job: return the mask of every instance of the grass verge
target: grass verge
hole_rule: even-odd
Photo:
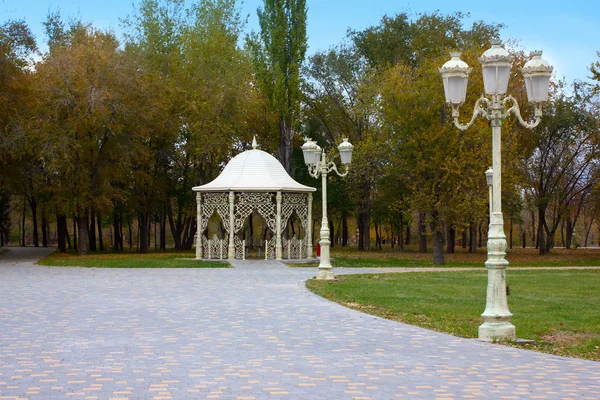
[[[432,267],[483,267],[487,256],[485,248],[478,249],[477,253],[470,253],[459,247],[454,254],[445,254],[445,265],[434,265],[432,253],[419,253],[412,247],[403,252],[386,249],[382,251],[359,252],[354,248],[333,248],[331,255],[334,259],[331,265],[341,268],[406,268],[417,267],[421,268]],[[511,267],[553,267],[576,266],[600,266],[600,249],[579,249],[575,250],[563,249],[553,249],[550,253],[539,257],[538,250],[530,248],[525,249],[515,248],[508,251],[507,258]],[[289,263],[290,267],[308,267],[313,268],[319,265],[317,261],[313,263]]]
[[[229,263],[220,261],[203,261],[191,259],[195,256],[191,253],[179,252],[154,253],[142,254],[129,253],[125,254],[114,253],[104,254],[91,254],[84,256],[78,256],[73,254],[56,252],[38,261],[37,265],[48,266],[97,267],[102,268],[229,268]]]
[[[430,329],[468,338],[477,337],[478,327],[482,322],[480,315],[485,307],[487,273],[483,271],[461,272],[403,273],[352,275],[343,276],[335,282],[308,280],[307,287],[312,291],[330,300],[366,313]],[[509,308],[513,315],[512,322],[517,328],[517,337],[535,340],[536,344],[519,346],[552,354],[584,358],[600,362],[600,270],[563,270],[509,271]]]

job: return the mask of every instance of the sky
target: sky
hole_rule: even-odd
[[[386,14],[391,16],[403,12],[413,15],[438,11],[445,14],[459,11],[471,15],[465,22],[470,25],[474,21],[502,23],[505,27],[501,32],[502,40],[517,40],[523,51],[543,50],[545,58],[555,67],[556,77],[571,82],[576,79],[586,81],[590,74],[588,68],[594,62],[600,60],[596,53],[600,48],[600,0],[573,0],[569,1],[545,0],[498,1],[496,6],[492,1],[457,0],[453,1],[442,0],[401,1],[389,0],[307,0],[307,11],[308,55],[320,50],[325,50],[343,41],[348,29],[360,30],[376,24]],[[0,24],[12,19],[25,19],[40,44],[45,41],[42,24],[49,10],[59,10],[65,18],[76,17],[99,28],[112,30],[119,36],[123,31],[118,21],[134,11],[132,0],[0,0]],[[238,0],[244,16],[248,16],[247,32],[259,29],[255,10],[263,5],[263,0]]]

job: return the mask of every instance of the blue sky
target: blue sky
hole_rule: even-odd
[[[595,53],[600,50],[600,0],[547,1],[531,0],[516,1],[506,0],[495,6],[489,1],[457,0],[453,1],[431,0],[412,1],[370,0],[307,0],[308,10],[308,34],[309,54],[319,50],[324,50],[340,42],[344,37],[348,28],[361,29],[377,23],[384,14],[393,15],[399,12],[420,13],[437,11],[447,13],[458,11],[471,13],[470,21],[479,20],[502,23],[507,27],[502,32],[502,40],[517,39],[524,50],[544,50],[544,57],[554,65],[558,77],[565,77],[569,82],[575,79],[587,80],[588,68],[592,62],[600,60]],[[25,19],[40,42],[44,40],[42,23],[48,11],[59,9],[64,17],[75,16],[100,28],[110,28],[120,35],[119,19],[133,11],[132,0],[75,1],[71,0],[0,0],[0,23],[10,19]],[[263,4],[263,0],[245,0],[241,5],[244,15],[249,14],[248,31],[257,29],[256,9]]]

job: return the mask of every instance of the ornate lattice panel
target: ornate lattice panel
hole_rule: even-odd
[[[298,259],[305,258],[307,253],[307,244],[306,240],[298,239],[295,235],[290,239],[283,238],[282,242],[283,244],[283,258],[292,259]]]
[[[222,221],[224,229],[229,233],[229,202],[228,193],[202,193],[201,220],[202,221],[201,228],[201,232],[205,231],[208,225],[209,220],[216,209]]]
[[[206,236],[202,235],[201,238],[202,252],[203,258],[208,258],[208,254],[209,244],[208,238]]]
[[[269,228],[274,232],[276,232],[276,218],[275,205],[272,200],[273,193],[239,193],[237,196],[237,202],[235,207],[234,230],[237,233],[242,227],[247,217],[256,209],[259,214],[265,219]]]
[[[245,258],[245,240],[241,240],[238,236],[234,236],[235,254],[235,258],[238,259],[244,260]]]
[[[303,228],[306,232],[307,227],[308,211],[307,196],[306,194],[290,193],[283,193],[282,200],[282,205],[281,226],[284,227],[286,226],[289,219],[293,212],[296,211],[301,222]]]
[[[265,246],[265,259],[275,259],[276,257],[276,238],[274,235],[270,240],[266,241]]]
[[[228,255],[227,253],[228,245],[227,241],[223,239],[219,239],[217,235],[214,235],[212,239],[208,240],[208,250],[205,257],[209,259],[226,259]]]

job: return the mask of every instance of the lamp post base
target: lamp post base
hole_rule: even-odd
[[[503,321],[501,322],[485,322],[479,326],[479,333],[478,340],[488,342],[495,342],[501,340],[516,340],[516,335],[515,326],[508,322]]]
[[[318,272],[316,276],[317,281],[318,280],[334,280],[335,278],[334,273],[333,275],[332,267],[322,268],[324,267],[319,266],[318,268]]]

